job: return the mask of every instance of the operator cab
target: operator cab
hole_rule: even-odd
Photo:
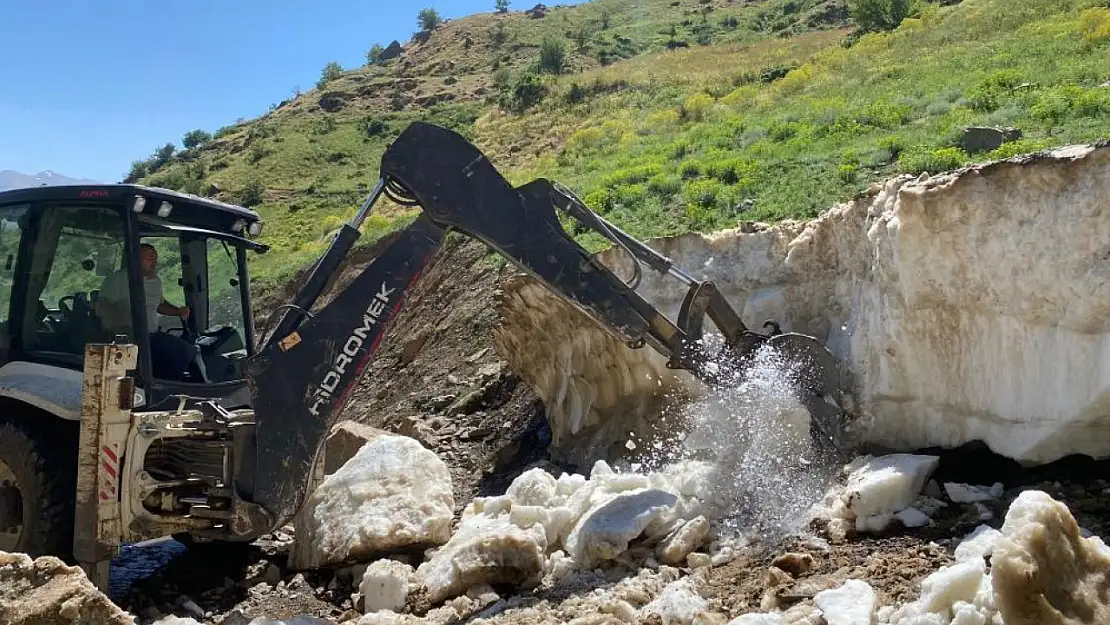
[[[255,352],[255,338],[250,306],[247,251],[265,252],[266,247],[248,238],[260,234],[261,218],[253,210],[143,185],[43,186],[0,193],[0,365],[29,362],[40,374],[45,366],[81,372],[85,345],[90,342],[109,342],[120,337],[139,346],[138,394],[136,408],[176,409],[176,395],[216,399],[227,409],[249,406],[245,361]],[[163,307],[155,314],[147,308],[159,305],[151,275],[144,278],[141,259],[146,245],[157,253],[156,274],[161,283]],[[169,376],[164,367],[167,343],[189,362],[184,370]],[[171,313],[176,306],[190,311],[185,319]]]

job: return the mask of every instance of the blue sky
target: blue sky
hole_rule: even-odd
[[[405,41],[417,30],[416,14],[423,6],[434,6],[445,19],[494,10],[494,0],[421,0],[417,2],[370,0],[239,0],[179,2],[157,2],[132,0],[10,0],[0,5],[0,168],[31,174],[48,169],[73,177],[118,182],[132,163],[169,140],[179,145],[184,133],[197,127],[211,132],[240,118],[251,118],[265,112],[269,105],[291,96],[295,87],[311,90],[325,64],[333,60],[348,68],[363,64],[366,52],[374,42]],[[538,0],[512,0],[512,10],[529,9]]]

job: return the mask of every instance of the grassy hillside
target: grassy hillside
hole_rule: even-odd
[[[402,57],[343,73],[254,120],[223,129],[176,156],[161,155],[134,172],[144,182],[217,195],[257,207],[267,220],[264,237],[276,250],[256,264],[263,280],[279,280],[321,251],[376,178],[377,160],[390,139],[414,118],[452,126],[475,141],[515,183],[544,175],[564,182],[618,224],[641,237],[736,225],[737,221],[807,218],[892,173],[934,171],[1056,145],[1110,136],[1110,8],[1098,0],[968,0],[949,6],[925,3],[895,31],[858,36],[846,22],[846,3],[833,1],[597,0],[577,6],[552,9],[540,20],[521,13],[478,15],[450,22],[409,42]],[[974,125],[1014,126],[1025,136],[993,152],[967,154],[957,147],[961,129]],[[544,41],[561,41],[567,51],[563,73],[533,73]],[[404,222],[410,214],[396,207],[379,212],[366,227],[368,240]]]

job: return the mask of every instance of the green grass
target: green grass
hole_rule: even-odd
[[[263,237],[275,250],[254,264],[262,284],[277,283],[320,253],[375,179],[381,151],[411,119],[424,119],[453,127],[472,139],[515,184],[543,175],[563,182],[610,219],[639,238],[734,226],[741,220],[805,219],[858,193],[872,182],[897,173],[939,172],[971,163],[1110,135],[1110,79],[1110,8],[1091,8],[1095,0],[966,0],[952,7],[927,6],[893,33],[868,34],[846,48],[847,29],[808,29],[804,17],[823,3],[771,1],[757,7],[715,1],[706,22],[712,25],[709,44],[665,52],[671,23],[685,39],[697,28],[701,3],[641,0],[634,4],[602,0],[551,11],[545,19],[484,15],[449,23],[409,54],[411,65],[364,68],[347,74],[325,87],[351,96],[341,111],[328,113],[315,106],[321,92],[309,92],[260,119],[223,130],[208,146],[176,160],[145,181],[198,190],[215,181],[231,199],[249,199],[267,220]],[[494,103],[491,62],[507,54],[514,72],[532,62],[543,36],[567,36],[578,24],[598,24],[603,11],[610,11],[610,28],[596,30],[585,49],[571,51],[572,74],[543,78],[547,96],[521,115],[502,111]],[[960,130],[971,125],[1009,125],[1022,129],[1024,138],[993,153],[965,154],[956,146]],[[407,87],[412,94],[456,92],[467,96],[430,107],[390,105],[396,80],[410,75],[425,82]],[[367,242],[407,222],[413,212],[387,205],[365,226]],[[447,56],[457,59],[458,84],[443,86],[435,76]],[[595,53],[611,43],[634,57],[602,66]],[[496,51],[485,36],[497,21],[505,21],[509,39]],[[459,52],[463,32],[472,38],[470,55]],[[596,249],[599,239],[587,235],[581,240]],[[786,76],[770,81],[769,69]],[[735,210],[747,199],[751,208]]]

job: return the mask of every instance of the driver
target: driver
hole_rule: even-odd
[[[194,360],[198,348],[184,340],[160,330],[158,326],[158,314],[180,317],[183,322],[188,319],[190,312],[188,308],[171,305],[163,296],[163,284],[157,273],[158,253],[151,244],[140,244],[139,252],[145,298],[145,308],[151,348],[153,373],[157,378],[173,380],[180,378]],[[99,313],[108,327],[119,329],[131,327],[130,316],[128,278],[126,268],[121,268],[107,277],[102,286],[99,297]]]

